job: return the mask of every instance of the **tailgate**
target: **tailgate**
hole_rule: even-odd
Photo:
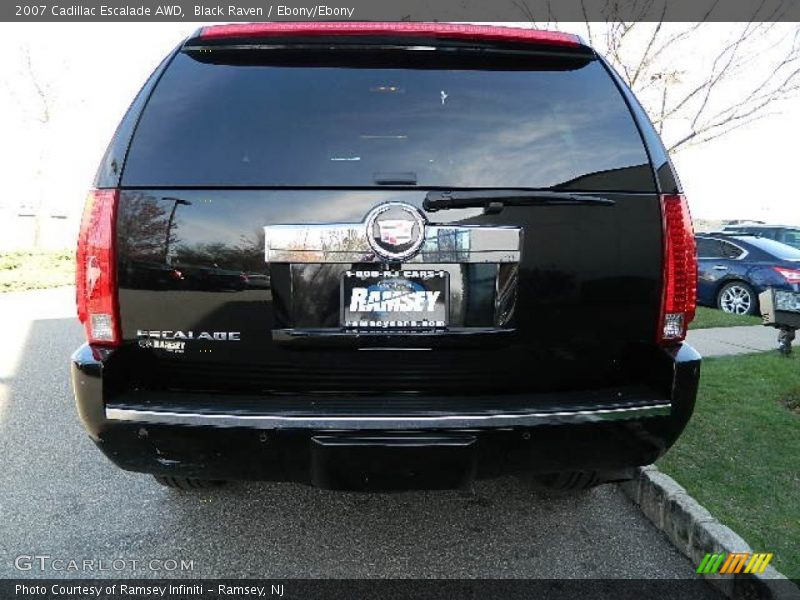
[[[504,247],[504,255],[459,251],[392,265],[392,271],[446,273],[448,326],[416,330],[348,329],[342,321],[346,272],[368,272],[385,267],[379,262],[342,262],[323,252],[303,254],[303,238],[298,237],[294,254],[272,252],[273,261],[267,262],[264,225],[276,222],[331,226],[309,216],[324,211],[333,194],[328,191],[152,190],[122,193],[118,218],[120,303],[123,336],[152,367],[142,371],[151,385],[193,389],[234,389],[285,392],[328,391],[428,391],[444,393],[566,389],[617,382],[626,358],[654,338],[659,306],[661,252],[658,197],[638,194],[607,194],[616,204],[606,208],[575,206],[507,207],[500,214],[487,215],[480,209],[462,209],[431,214],[428,228],[468,228],[474,232],[522,231],[517,254]],[[397,201],[420,207],[425,194],[415,191],[354,191],[343,195],[347,209],[339,212],[342,223],[360,223],[373,207]]]
[[[405,393],[472,394],[585,389],[634,383],[647,375],[635,358],[655,340],[661,294],[662,250],[661,214],[653,169],[629,107],[606,67],[587,48],[504,47],[460,42],[444,52],[420,49],[418,38],[412,51],[397,40],[390,46],[359,43],[357,50],[326,42],[324,51],[271,45],[185,47],[168,64],[138,121],[122,173],[117,226],[119,301],[125,352],[143,367],[127,369],[131,387],[283,393]],[[511,189],[589,194],[612,201],[603,205],[509,205],[426,211],[422,206],[428,191]]]

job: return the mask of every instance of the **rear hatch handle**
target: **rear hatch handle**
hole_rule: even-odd
[[[477,207],[483,207],[487,213],[498,213],[506,206],[543,206],[560,205],[613,206],[615,201],[607,198],[567,192],[502,189],[495,190],[449,191],[434,191],[428,192],[423,203],[423,208],[429,212],[435,212],[441,210]]]

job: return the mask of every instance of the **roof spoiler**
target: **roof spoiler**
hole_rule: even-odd
[[[262,45],[271,41],[275,43],[292,38],[301,38],[305,41],[322,40],[328,41],[332,38],[374,38],[411,41],[417,44],[422,40],[460,42],[473,42],[483,44],[504,44],[546,46],[562,49],[589,49],[578,35],[560,32],[534,29],[498,26],[424,22],[344,22],[325,21],[321,22],[278,22],[238,23],[204,26],[186,41],[185,47],[228,45],[237,43]]]

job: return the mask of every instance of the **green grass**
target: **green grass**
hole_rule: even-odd
[[[49,288],[74,284],[74,253],[71,249],[62,251],[28,251],[8,252],[0,254],[0,293],[5,292]]]
[[[790,578],[800,578],[800,408],[800,354],[784,357],[775,352],[734,357],[704,359],[695,413],[682,437],[658,464],[660,468],[675,479],[717,518],[742,536],[755,551],[775,552],[774,566]]]
[[[760,325],[761,321],[759,317],[755,316],[745,316],[729,314],[717,309],[705,307],[698,307],[695,318],[690,324],[689,329],[701,329],[717,327],[724,327],[754,325]]]

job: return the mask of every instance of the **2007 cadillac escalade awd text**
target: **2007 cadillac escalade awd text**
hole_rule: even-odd
[[[548,487],[581,488],[629,477],[633,467],[652,463],[676,441],[693,412],[701,357],[682,340],[695,309],[696,264],[691,219],[677,177],[648,117],[613,69],[579,38],[568,34],[501,27],[422,23],[316,23],[233,24],[204,27],[167,57],[137,95],[109,145],[84,211],[77,256],[77,300],[88,341],[71,358],[78,412],[93,441],[123,469],[153,474],[162,484],[189,489],[228,479],[290,480],[333,489],[453,488],[503,473],[527,474]]]

